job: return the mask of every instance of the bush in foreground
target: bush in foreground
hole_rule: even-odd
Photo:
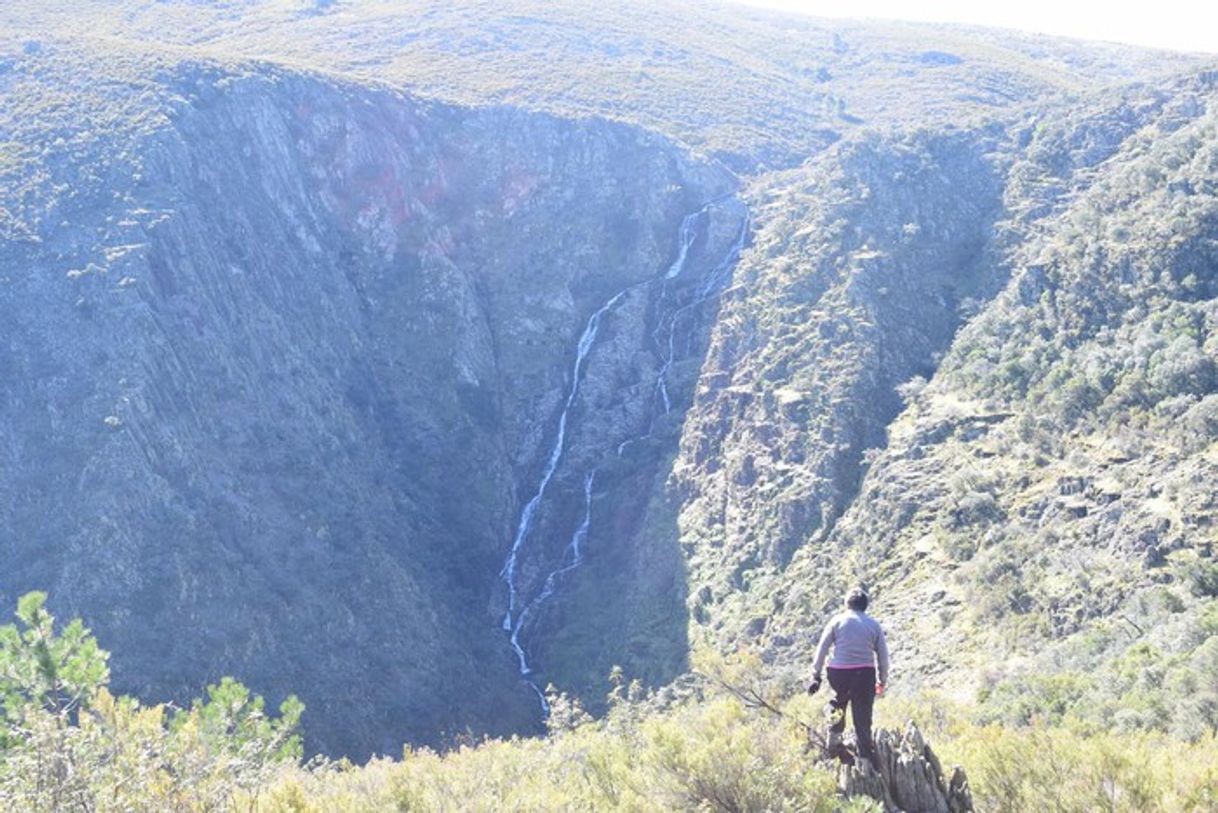
[[[303,706],[292,696],[281,705],[278,719],[266,715],[263,700],[229,677],[208,688],[206,698],[195,700],[189,709],[173,709],[162,704],[145,706],[133,698],[110,694],[107,655],[78,618],[57,632],[54,617],[45,609],[46,595],[35,591],[18,600],[17,623],[0,627],[0,809],[28,811],[224,810],[257,793],[284,764],[298,764],[302,749],[297,730]]]
[[[299,703],[289,698],[277,719],[266,714],[261,699],[227,678],[184,711],[110,694],[105,654],[78,620],[57,633],[41,593],[22,598],[15,624],[0,628],[0,811],[226,811],[314,813],[396,811],[877,811],[875,801],[840,797],[835,772],[809,747],[808,726],[819,728],[821,698],[775,696],[762,666],[744,659],[704,667],[712,679],[692,683],[687,699],[661,708],[620,684],[611,697],[607,716],[593,721],[572,697],[551,697],[556,714],[548,737],[466,743],[446,753],[407,748],[399,760],[380,758],[358,767],[345,760],[300,762]],[[877,725],[895,727],[914,717],[945,762],[967,766],[977,809],[988,811],[1218,811],[1218,739],[1211,733],[1189,742],[1156,732],[1086,734],[1066,725],[982,725],[975,722],[976,708],[924,698],[916,701],[885,701],[877,706]]]

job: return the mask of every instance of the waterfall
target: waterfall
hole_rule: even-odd
[[[742,221],[741,229],[725,257],[711,272],[694,300],[676,309],[669,315],[666,341],[662,345],[657,339],[656,344],[660,349],[662,361],[656,382],[656,390],[666,415],[671,412],[671,402],[667,387],[667,375],[675,360],[676,352],[675,344],[678,323],[681,317],[721,293],[728,276],[738,261],[746,242],[751,224],[751,220],[747,215]],[[660,332],[662,324],[656,327],[656,333]]]
[[[564,455],[569,417],[578,397],[587,359],[596,340],[604,317],[634,290],[659,282],[662,286],[657,309],[662,312],[668,298],[668,283],[683,275],[699,231],[699,223],[722,198],[710,202],[683,218],[679,231],[677,256],[663,274],[632,285],[618,292],[591,315],[578,340],[570,380],[559,416],[556,434],[536,489],[521,511],[512,544],[500,574],[508,589],[508,607],[502,620],[502,629],[509,634],[509,643],[518,660],[519,673],[538,697],[543,717],[547,717],[550,709],[543,689],[528,677],[533,671],[521,637],[528,625],[535,621],[544,605],[553,598],[563,579],[583,563],[583,549],[590,527],[593,489],[597,473],[595,469],[584,474],[582,518],[567,545],[557,567],[547,575],[539,592],[522,608],[517,576],[519,558],[531,531],[534,517]],[[660,350],[663,361],[656,384],[666,413],[672,409],[665,379],[674,359],[676,320],[678,315],[717,294],[721,285],[720,280],[734,265],[747,238],[748,222],[746,218],[739,237],[724,259],[713,271],[695,300],[672,312],[668,321],[667,351]],[[657,345],[663,322],[652,333]],[[630,439],[618,445],[618,456]]]
[[[679,247],[678,256],[663,277],[663,285],[658,310],[662,310],[667,298],[668,290],[668,281],[678,278],[684,271],[690,249],[697,236],[697,225],[699,220],[715,202],[713,201],[683,219],[679,232]],[[672,409],[665,381],[668,367],[671,362],[671,351],[662,368],[658,381],[658,387],[666,414]],[[660,325],[657,325],[656,331],[660,331]],[[653,331],[653,341],[657,334]]]
[[[559,420],[556,436],[536,492],[523,508],[511,548],[500,575],[507,584],[509,592],[509,606],[502,623],[504,631],[511,631],[513,627],[512,621],[518,602],[516,571],[519,554],[531,527],[533,517],[560,461],[565,447],[565,440],[568,417],[578,395],[584,363],[598,333],[602,317],[617,304],[635,285],[615,295],[591,316],[577,344],[577,353],[572,372],[571,382]]]
[[[520,673],[523,677],[531,672],[524,650],[519,638],[526,625],[537,612],[554,594],[561,578],[581,565],[583,561],[582,547],[587,538],[591,517],[592,491],[597,472],[593,471],[585,476],[584,487],[584,509],[582,519],[566,548],[558,568],[548,574],[542,589],[522,611],[511,631],[510,643],[518,658]]]

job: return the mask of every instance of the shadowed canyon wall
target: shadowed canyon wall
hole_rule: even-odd
[[[134,170],[105,203],[3,248],[3,416],[6,431],[0,479],[4,595],[48,588],[61,612],[85,615],[113,656],[117,685],[148,697],[191,696],[205,680],[234,673],[274,699],[289,689],[303,696],[312,748],[357,755],[467,730],[507,733],[537,725],[538,712],[496,624],[505,599],[498,575],[519,507],[548,454],[578,337],[589,315],[622,290],[631,291],[606,318],[572,422],[568,458],[579,467],[648,431],[661,356],[650,336],[658,315],[682,303],[684,279],[658,284],[676,254],[682,218],[733,189],[729,176],[634,128],[593,120],[573,122],[501,109],[466,110],[275,72],[238,76],[196,67],[175,78],[183,101],[166,112],[167,124],[132,147]],[[562,468],[542,514],[546,538],[570,535],[582,476]],[[710,220],[740,220],[741,208],[727,201],[707,211],[686,273],[695,279],[711,272]],[[555,551],[538,542],[523,553],[521,591],[534,595]],[[68,184],[90,170],[84,153],[56,167]]]

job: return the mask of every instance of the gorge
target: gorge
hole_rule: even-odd
[[[866,582],[890,630],[900,692],[935,691],[976,704],[985,720],[1024,723],[1043,700],[1092,724],[1198,735],[1215,722],[1212,685],[1198,683],[1214,651],[1218,362],[1217,75],[1211,58],[952,26],[816,20],[710,3],[632,3],[630,18],[581,0],[445,3],[158,2],[85,0],[73,5],[14,3],[0,13],[0,599],[44,589],[58,617],[84,616],[111,657],[115,689],[150,701],[182,701],[231,673],[271,700],[301,695],[308,751],[352,758],[544,730],[548,686],[601,715],[615,672],[673,701],[699,653],[755,654],[773,685],[797,691],[818,626],[849,583]]]

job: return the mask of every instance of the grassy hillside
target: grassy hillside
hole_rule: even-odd
[[[0,10],[1,27],[17,38],[68,42],[72,48],[144,51],[155,45],[169,46],[174,56],[268,60],[297,69],[321,69],[457,102],[511,104],[569,115],[594,114],[633,121],[723,158],[737,170],[793,165],[847,133],[866,127],[952,125],[1062,92],[1079,92],[1165,74],[1199,64],[1197,57],[1124,47],[1087,44],[1011,32],[892,23],[829,21],[714,3],[660,1],[606,5],[581,0],[402,4],[384,1],[237,0],[219,3],[90,0],[70,5],[15,2]]]

